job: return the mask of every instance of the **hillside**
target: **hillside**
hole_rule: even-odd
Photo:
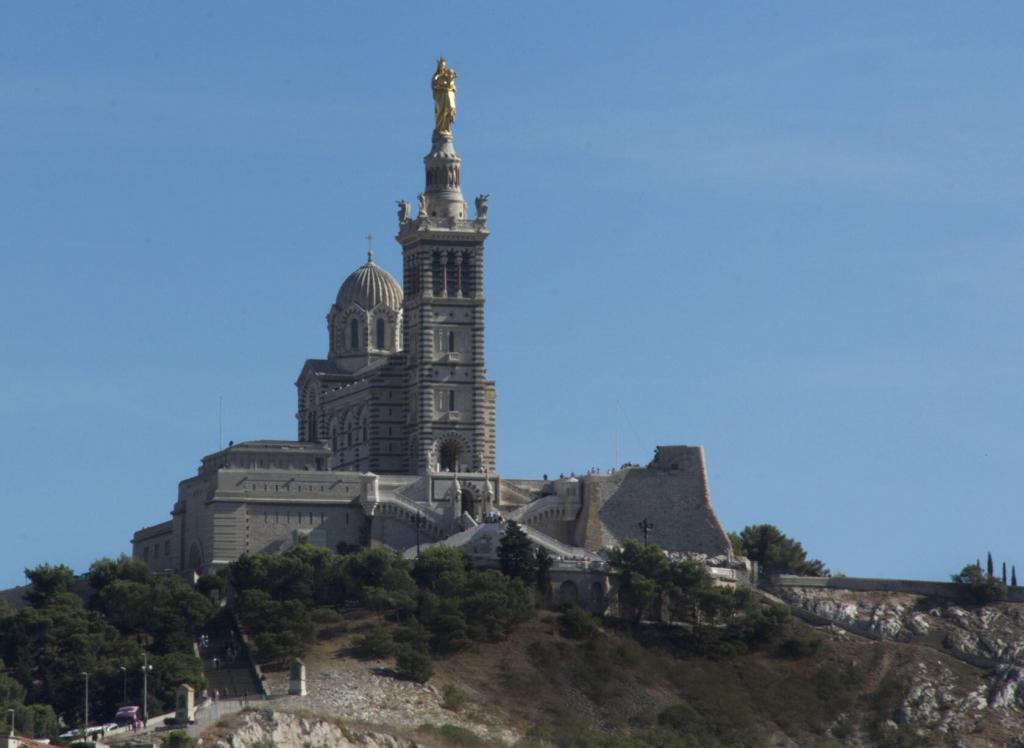
[[[641,633],[642,644],[621,632],[604,628],[588,639],[567,638],[559,613],[543,612],[500,643],[479,645],[435,662],[435,676],[424,686],[392,678],[390,661],[352,657],[353,638],[377,623],[376,617],[359,613],[318,629],[318,641],[306,658],[310,696],[274,699],[264,705],[278,714],[273,721],[257,714],[234,718],[203,742],[251,748],[272,737],[267,724],[288,722],[282,714],[297,711],[308,726],[312,715],[321,715],[328,724],[340,719],[351,732],[393,736],[401,744],[435,745],[694,746],[959,746],[970,747],[1014,745],[1024,730],[1024,717],[1013,702],[988,704],[993,682],[988,672],[924,645],[869,639],[826,627],[819,651],[804,657],[785,657],[772,650],[716,657],[690,656],[673,651],[653,630]],[[287,691],[286,672],[268,672],[268,681],[275,693]],[[446,690],[466,696],[459,710],[444,708]],[[299,744],[317,745],[310,731]]]
[[[65,724],[81,724],[81,673],[91,673],[90,712],[103,721],[139,685],[121,662],[149,664],[149,702],[154,711],[173,704],[175,688],[186,681],[213,695],[189,730],[203,744],[247,748],[364,745],[541,745],[586,747],[949,746],[964,748],[1024,745],[1024,670],[1018,665],[1024,636],[1024,603],[963,604],[917,594],[790,586],[768,593],[716,585],[702,564],[630,542],[608,555],[615,569],[613,617],[600,618],[575,607],[535,608],[545,569],[540,554],[510,552],[530,545],[507,542],[504,571],[476,569],[460,549],[427,548],[413,561],[373,547],[343,554],[303,545],[277,556],[243,556],[222,574],[203,577],[194,588],[175,576],[151,574],[130,559],[96,561],[89,572],[84,597],[70,592],[76,581],[66,567],[33,568],[21,610],[0,610],[1,695],[23,733],[52,736]],[[297,655],[307,664],[308,696],[288,696],[288,666]],[[256,701],[260,686],[245,653],[260,661],[269,697]],[[230,585],[230,607],[212,603]],[[249,639],[238,638],[237,620]]]

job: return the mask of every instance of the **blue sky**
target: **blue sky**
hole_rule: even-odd
[[[1024,566],[1019,468],[1022,449],[1024,110],[1024,9],[1018,3],[635,3],[386,3],[7,3],[0,5],[0,307],[5,322],[0,367],[0,467],[4,541],[0,545],[0,587],[20,582],[24,566],[61,561],[83,571],[94,558],[128,551],[132,531],[167,518],[178,485],[218,443],[218,399],[223,397],[224,439],[295,438],[294,380],[304,359],[326,351],[325,315],[343,278],[362,261],[372,231],[379,264],[398,274],[394,200],[416,198],[432,124],[428,80],[438,54],[460,73],[456,135],[467,196],[491,193],[487,269],[488,369],[498,384],[498,460],[502,474],[525,477],[649,459],[656,443],[704,444],[714,505],[728,529],[772,521],[838,572],[941,579],[984,553]]]

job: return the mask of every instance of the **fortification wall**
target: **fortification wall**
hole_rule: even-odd
[[[778,587],[798,587],[824,589],[835,589],[855,591],[878,591],[907,593],[949,599],[958,598],[957,586],[951,582],[942,582],[919,580],[851,577],[810,577],[790,575],[779,575],[771,578],[771,585]],[[1024,602],[1024,588],[1015,587],[1008,590],[1008,602]]]

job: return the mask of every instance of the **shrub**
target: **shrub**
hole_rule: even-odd
[[[456,686],[450,684],[445,686],[443,693],[443,699],[442,704],[443,708],[456,712],[460,711],[466,700],[466,694]]]
[[[177,730],[171,732],[168,734],[167,745],[171,748],[187,748],[193,745],[195,741],[184,731]]]
[[[471,644],[464,616],[456,613],[439,615],[432,624],[433,634],[431,641],[431,648],[437,652],[454,652],[467,647]]]
[[[381,626],[373,626],[364,634],[354,638],[353,647],[355,651],[360,657],[381,659],[392,655],[395,651],[395,644],[390,633]]]
[[[683,702],[667,707],[658,715],[658,725],[671,729],[686,745],[702,746],[725,745],[743,748],[762,745],[763,741],[749,706],[738,699],[724,701],[711,694],[696,695],[687,702]]]
[[[769,524],[746,526],[739,535],[730,535],[735,554],[745,556],[759,563],[762,575],[785,574],[793,574],[809,576],[828,576],[828,570],[820,560],[807,558],[805,550],[799,542],[787,536],[776,527]]]
[[[563,637],[580,640],[589,640],[597,637],[600,630],[593,616],[589,614],[577,606],[569,606],[562,614],[559,619],[559,628]]]
[[[221,599],[225,596],[227,589],[227,579],[226,574],[221,573],[203,575],[196,583],[196,591],[208,597],[213,597],[215,592],[217,599]]]
[[[432,659],[425,653],[417,651],[406,645],[398,649],[396,660],[396,673],[401,677],[419,683],[425,683],[433,674]]]
[[[419,728],[424,732],[432,733],[440,738],[445,746],[457,746],[461,748],[475,748],[487,745],[478,735],[464,727],[448,724],[438,727],[427,723]]]
[[[344,621],[344,617],[340,613],[334,609],[329,607],[318,607],[311,610],[311,619],[314,623],[326,625],[335,625],[340,624]]]
[[[777,652],[778,656],[794,659],[798,659],[812,655],[820,649],[822,644],[822,637],[813,631],[796,631],[792,636],[788,637],[779,645]]]
[[[427,651],[429,647],[431,636],[429,631],[417,618],[413,617],[393,630],[392,637],[395,643],[401,645],[406,645],[418,651]]]
[[[984,575],[979,565],[969,564],[962,569],[960,573],[952,576],[952,580],[957,588],[957,594],[963,603],[981,605],[1005,600],[1007,596],[1006,585],[997,578]]]

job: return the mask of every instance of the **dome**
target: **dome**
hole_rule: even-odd
[[[401,287],[394,277],[373,262],[373,254],[369,251],[367,263],[357,269],[342,284],[337,295],[336,304],[340,310],[354,303],[367,311],[382,303],[394,310],[401,309],[403,294]]]

